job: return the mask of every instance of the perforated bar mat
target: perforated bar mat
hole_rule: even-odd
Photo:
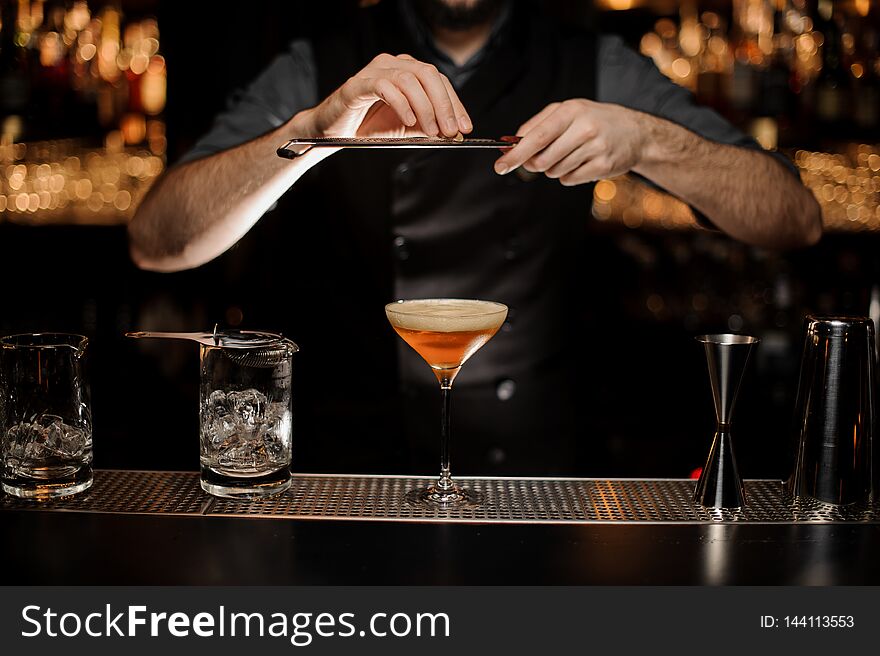
[[[48,502],[23,501],[7,495],[0,497],[0,509],[13,510],[270,518],[436,522],[521,523],[639,523],[681,524],[704,523],[832,523],[847,522],[880,523],[880,506],[840,508],[812,501],[786,499],[779,481],[746,481],[747,505],[740,511],[710,511],[692,502],[694,482],[686,480],[628,480],[517,478],[458,478],[461,483],[481,493],[485,500],[481,506],[446,510],[407,504],[403,497],[408,490],[425,485],[432,479],[394,476],[295,475],[290,490],[280,495],[253,502],[212,498],[200,489],[198,473],[97,470],[93,487],[80,495]]]
[[[200,489],[198,473],[174,472],[99,470],[94,473],[94,483],[90,489],[82,493],[49,502],[42,502],[19,499],[1,492],[0,507],[4,509],[137,514],[201,515],[210,498]]]

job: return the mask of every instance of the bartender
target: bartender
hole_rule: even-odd
[[[586,382],[602,373],[591,369],[590,291],[609,282],[588,274],[584,260],[594,182],[629,171],[686,201],[704,223],[748,244],[774,249],[815,244],[822,232],[819,206],[784,157],[769,153],[661,74],[650,61],[627,48],[619,38],[577,30],[544,16],[539,3],[522,0],[385,0],[335,15],[333,24],[291,44],[215,122],[211,131],[149,191],[130,226],[131,255],[138,267],[167,273],[199,266],[227,252],[293,186],[297,202],[285,220],[294,223],[290,260],[277,263],[280,294],[290,267],[310,279],[309,292],[290,299],[300,310],[298,322],[319,325],[320,341],[303,345],[315,358],[300,374],[309,390],[309,407],[296,408],[304,416],[315,412],[307,440],[323,440],[327,449],[343,450],[365,440],[378,455],[402,439],[413,449],[412,469],[432,471],[437,435],[437,383],[426,364],[386,325],[382,305],[394,299],[450,297],[496,300],[510,306],[509,322],[464,368],[456,383],[452,439],[460,473],[583,474],[575,453],[588,436],[584,419],[590,411]],[[523,140],[507,151],[396,150],[342,151],[315,149],[292,161],[276,157],[275,149],[291,138],[417,136],[454,138],[461,134],[489,137],[518,134]]]

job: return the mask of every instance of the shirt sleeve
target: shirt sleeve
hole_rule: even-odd
[[[777,160],[799,179],[797,168],[783,153],[764,150],[755,140],[738,129],[712,109],[697,104],[691,92],[671,81],[657,69],[652,60],[628,48],[619,36],[601,35],[598,42],[597,101],[617,104],[662,118],[682,126],[711,141],[758,151]],[[705,224],[710,222],[694,209],[698,219]]]
[[[231,148],[251,140],[280,126],[301,110],[314,106],[318,101],[317,75],[314,55],[311,43],[305,40],[293,40],[286,51],[277,57],[246,89],[233,92],[228,100],[226,110],[218,115],[208,133],[201,137],[192,149],[181,158],[180,163],[199,159]]]

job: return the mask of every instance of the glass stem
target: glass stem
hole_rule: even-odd
[[[451,380],[444,378],[441,383],[441,472],[436,487],[440,492],[451,492],[455,486],[452,480],[450,472],[450,425],[451,387]]]

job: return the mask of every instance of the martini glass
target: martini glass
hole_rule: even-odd
[[[398,335],[422,357],[431,368],[440,385],[442,402],[441,417],[441,472],[438,481],[423,489],[412,490],[405,495],[408,502],[417,505],[428,504],[446,507],[455,506],[478,505],[481,500],[475,492],[459,487],[452,479],[450,473],[450,408],[452,384],[463,364],[495,334],[506,318],[508,309],[505,305],[489,301],[454,299],[423,299],[399,301],[386,305],[385,309],[387,318]]]

